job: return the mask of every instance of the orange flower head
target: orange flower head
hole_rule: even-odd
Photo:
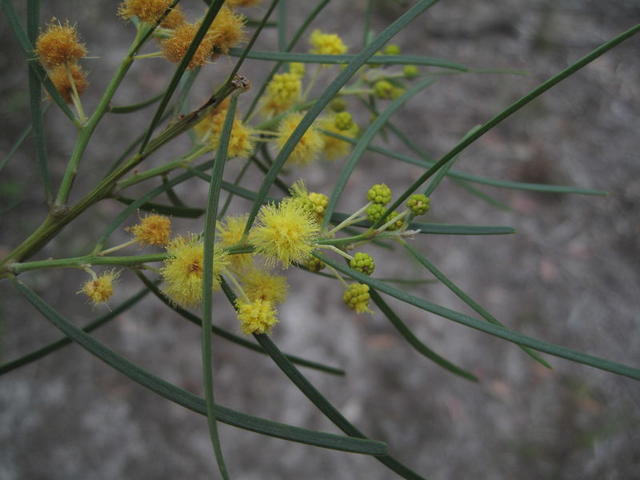
[[[76,29],[67,22],[63,26],[54,18],[50,22],[45,31],[40,34],[36,41],[35,52],[41,62],[45,67],[50,68],[60,65],[73,63],[86,56],[87,51],[84,45],[79,42],[78,35]]]

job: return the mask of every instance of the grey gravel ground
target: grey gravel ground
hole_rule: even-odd
[[[512,209],[498,210],[447,181],[434,195],[431,222],[512,225],[518,234],[499,237],[421,236],[412,243],[437,266],[510,328],[544,340],[636,366],[640,365],[639,268],[640,163],[637,158],[640,90],[639,39],[631,39],[549,92],[485,136],[461,156],[457,168],[480,175],[525,181],[574,184],[609,191],[608,197],[557,196],[484,189]],[[281,349],[341,366],[348,372],[346,379],[305,371],[313,382],[345,415],[371,437],[386,441],[392,453],[431,479],[632,479],[640,476],[640,386],[632,380],[552,358],[553,371],[536,365],[516,347],[388,299],[421,340],[481,378],[475,385],[446,373],[413,351],[378,312],[366,317],[354,316],[341,305],[339,284],[291,272],[292,296],[283,307],[274,338]],[[0,378],[0,479],[212,478],[215,469],[204,418],[158,398],[74,346]],[[446,77],[417,97],[394,117],[398,126],[435,157],[448,151],[465,132],[640,18],[639,2],[501,0],[489,3],[453,0],[437,4],[395,39],[405,53],[447,58],[469,66],[526,69],[529,76],[474,74]],[[199,331],[149,298],[94,335],[126,357],[178,385],[201,395]],[[221,426],[225,454],[233,479],[353,478],[386,479],[394,476],[372,458],[316,449]],[[337,432],[265,357],[216,341],[216,396],[220,403],[251,414],[324,431]],[[69,18],[77,23],[95,60],[87,61],[93,92],[100,92],[126,47],[132,30],[113,16],[113,5],[74,1],[45,3],[43,17]],[[31,231],[44,213],[31,149],[24,147],[3,174],[0,189],[3,221],[0,249],[8,249]],[[3,282],[0,292],[1,357],[3,362],[58,337],[58,333]],[[23,62],[4,22],[0,37],[2,131],[0,149],[4,156],[27,121],[28,103]],[[339,210],[359,208],[368,185],[384,180],[398,191],[422,173],[419,168],[397,164],[377,155],[367,155],[353,176]],[[78,191],[87,190],[128,139],[141,130],[147,111],[128,120],[108,119],[96,134]],[[74,295],[85,274],[68,271],[24,276],[45,298],[79,324],[101,313]],[[106,201],[49,245],[43,255],[68,256],[83,253],[100,227],[120,211],[119,205]],[[135,67],[117,100],[127,104],[160,89],[172,71],[159,59]],[[334,2],[317,25],[342,33],[355,52],[361,39],[354,25],[366,2]],[[54,175],[60,175],[74,139],[58,112],[50,112],[47,128]],[[398,252],[369,250],[377,256],[381,276],[428,276]],[[408,288],[411,292],[439,304],[469,312],[444,286],[432,284]],[[311,188],[327,192],[340,166],[323,164],[303,171]],[[221,59],[199,79],[195,94],[203,99],[232,63]],[[372,25],[378,32],[402,11],[403,2],[380,2]],[[180,190],[196,204],[205,198],[207,185],[195,183]],[[237,329],[231,313],[220,298],[221,325]],[[291,29],[310,7],[292,1]],[[138,288],[132,276],[125,274],[119,300]],[[257,83],[265,65],[250,62],[245,72]],[[178,141],[157,162],[181,152],[186,143]],[[403,145],[390,138],[389,148],[409,153]],[[275,34],[266,34],[265,49],[275,44]],[[183,222],[182,227],[196,229],[198,224]]]

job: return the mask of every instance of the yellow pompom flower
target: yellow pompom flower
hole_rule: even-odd
[[[179,63],[185,55],[199,28],[199,24],[189,23],[185,22],[174,29],[170,37],[161,42],[163,56],[173,63]],[[188,65],[187,69],[192,69],[204,65],[212,54],[215,43],[214,35],[206,34],[205,35]]]
[[[303,77],[305,73],[305,67],[304,63],[298,62],[293,62],[289,64],[289,72],[300,77]]]
[[[222,248],[226,248],[240,244],[243,240],[243,236],[248,214],[237,216],[228,216],[216,223],[216,243]],[[230,266],[236,271],[240,271],[252,264],[252,254],[248,253],[244,254],[233,254],[228,256]]]
[[[266,300],[270,301],[275,305],[284,302],[287,296],[288,290],[288,286],[285,276],[273,275],[261,270],[254,269],[250,271],[240,279],[243,289],[247,296],[251,301],[262,300]]]
[[[169,257],[165,260],[160,272],[165,282],[164,292],[172,302],[184,307],[194,306],[202,302],[204,248],[202,240],[194,234],[187,236],[180,236],[171,241],[167,247]],[[219,275],[229,262],[227,254],[216,248],[214,253],[213,268],[214,275],[213,284],[213,290],[220,289]]]
[[[272,328],[278,321],[277,312],[272,302],[267,300],[257,300],[248,302],[238,299],[236,302],[237,316],[241,323],[241,330],[246,334],[259,334],[270,333]]]
[[[344,140],[339,139],[326,134],[322,135],[324,141],[323,154],[326,159],[333,160],[344,157],[350,153],[352,148],[352,144]],[[355,122],[351,122],[349,128],[345,130],[341,130],[336,124],[335,118],[332,115],[327,117],[324,117],[319,120],[319,128],[322,130],[350,138],[355,138],[359,132],[359,127]]]
[[[142,245],[166,245],[169,241],[171,229],[171,219],[167,216],[156,214],[151,214],[142,218],[139,223],[127,229],[133,234],[135,241]]]
[[[323,136],[316,127],[312,124],[306,131],[298,142],[287,160],[287,164],[302,165],[308,165],[317,159],[324,146]],[[281,150],[288,139],[299,124],[303,117],[303,114],[295,112],[285,117],[281,122],[278,128],[277,136],[275,140]]]
[[[301,76],[293,72],[275,74],[272,79],[268,84],[266,90],[266,94],[262,102],[261,109],[264,114],[268,116],[275,116],[285,111],[294,105],[300,98],[302,90],[302,83]]]
[[[244,16],[233,12],[229,7],[223,6],[218,13],[211,26],[209,32],[213,39],[216,52],[227,54],[230,48],[234,47],[245,39],[244,25],[246,20]]]
[[[79,96],[86,90],[88,83],[86,75],[79,65],[75,64],[66,65],[64,64],[60,64],[49,71],[48,75],[52,83],[63,99],[68,103],[72,103],[73,86],[74,85]],[[72,84],[71,79],[73,79],[73,85]]]
[[[119,273],[113,270],[112,270],[97,276],[91,272],[93,278],[85,283],[82,288],[78,293],[83,293],[95,304],[104,303],[113,295],[113,282],[118,278]]]
[[[331,55],[339,55],[347,52],[347,48],[339,35],[335,34],[324,33],[317,29],[312,32],[310,39],[311,48],[310,53],[314,54]]]
[[[87,51],[84,45],[79,42],[78,35],[75,27],[72,27],[67,21],[63,26],[54,18],[50,22],[45,31],[40,34],[36,41],[35,52],[42,64],[48,68],[66,64],[71,64],[86,56]]]
[[[253,227],[250,233],[250,241],[254,246],[256,252],[264,255],[267,265],[271,266],[279,261],[285,269],[295,262],[304,263],[310,256],[315,246],[315,241],[319,231],[319,227],[308,210],[293,201],[286,200],[276,204],[269,204],[263,205],[259,212],[257,225]]]
[[[136,16],[142,22],[154,25],[158,20],[170,6],[173,0],[125,0],[120,5],[118,9],[118,15],[126,20]],[[162,28],[174,29],[185,22],[185,17],[179,5],[176,5],[165,17],[161,23]]]
[[[370,313],[371,311],[368,306],[370,297],[368,285],[360,283],[353,283],[347,287],[343,295],[343,299],[346,305],[357,313]]]

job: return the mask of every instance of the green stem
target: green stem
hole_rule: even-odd
[[[135,256],[108,256],[88,255],[80,257],[36,261],[10,264],[7,269],[10,273],[17,274],[32,270],[55,268],[83,268],[89,265],[133,266],[149,262],[160,262],[167,258],[167,254],[151,254]]]

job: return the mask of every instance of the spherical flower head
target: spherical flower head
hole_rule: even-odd
[[[85,91],[88,86],[86,75],[79,65],[75,64],[62,64],[51,69],[48,74],[52,83],[66,103],[72,103],[73,90],[74,86],[79,96]]]
[[[308,210],[302,207],[295,202],[286,200],[276,204],[269,204],[263,205],[259,212],[257,225],[252,228],[250,235],[250,242],[254,245],[256,252],[264,255],[267,265],[273,266],[277,261],[281,263],[284,268],[288,268],[293,262],[304,263],[310,256],[315,246],[315,242],[319,231],[319,227]]]
[[[288,290],[288,286],[285,276],[273,275],[261,270],[255,269],[242,276],[240,280],[243,289],[250,301],[263,300],[271,301],[275,305],[284,302],[287,296]]]
[[[374,272],[375,268],[375,262],[372,256],[366,253],[362,252],[357,252],[349,262],[350,267],[355,270],[360,272],[366,275],[370,275]]]
[[[163,56],[173,63],[179,63],[185,55],[199,28],[199,24],[185,22],[174,29],[170,37],[161,42]],[[189,63],[187,68],[192,69],[199,67],[205,64],[213,51],[215,38],[212,35],[206,34]]]
[[[314,257],[311,257],[307,262],[305,265],[306,269],[312,272],[316,273],[320,271],[325,268],[326,264],[320,260]]]
[[[341,131],[347,131],[351,129],[354,123],[352,115],[346,111],[342,111],[344,112],[337,113],[334,118],[334,123],[336,127]]]
[[[169,241],[171,230],[171,219],[167,216],[155,214],[151,214],[142,218],[139,223],[129,228],[135,239],[140,245],[166,245]]]
[[[342,111],[346,110],[347,106],[347,103],[345,99],[341,97],[337,97],[332,100],[329,105],[331,110],[336,113],[342,112]]]
[[[395,44],[390,44],[385,47],[383,51],[385,55],[399,55],[401,51],[399,46]]]
[[[254,301],[248,302],[237,298],[236,303],[237,316],[241,324],[241,329],[244,334],[259,334],[270,333],[271,329],[278,321],[276,309],[271,301],[258,299]]]
[[[419,70],[417,66],[413,65],[405,65],[403,68],[403,73],[406,79],[413,79],[419,76]]]
[[[67,21],[63,26],[54,18],[50,22],[46,28],[46,30],[39,35],[36,41],[35,52],[41,62],[45,67],[50,68],[55,67],[60,65],[71,64],[86,56],[87,51],[84,45],[79,42],[78,35],[75,27],[72,27]]]
[[[323,154],[326,159],[332,161],[345,156],[349,154],[352,148],[352,144],[344,140],[333,137],[323,133],[324,146],[323,149]],[[324,117],[318,120],[319,128],[328,132],[338,134],[345,137],[354,138],[359,134],[359,127],[354,121],[348,130],[342,130],[336,126],[336,122],[335,117]]]
[[[413,215],[423,215],[429,210],[430,206],[430,198],[423,194],[412,194],[408,199],[406,204],[409,209]]]
[[[202,120],[195,125],[194,129],[196,133],[201,140],[209,137],[218,135],[219,136],[222,130],[226,116],[230,103],[230,98],[227,97],[207,114],[202,119]]]
[[[371,202],[376,204],[385,205],[391,201],[392,197],[392,192],[390,188],[385,184],[375,184],[367,191],[367,199]]]
[[[314,54],[329,55],[339,55],[347,52],[347,48],[339,35],[324,33],[317,29],[312,32],[310,39],[311,48],[310,53]]]
[[[394,94],[395,87],[389,81],[385,80],[379,80],[374,84],[373,89],[373,93],[377,98],[384,99],[392,99]]]
[[[223,6],[218,13],[213,22],[209,30],[208,34],[210,33],[214,41],[215,50],[224,54],[228,54],[230,48],[234,47],[245,39],[245,32],[244,27],[246,18],[244,16],[233,12],[233,10],[226,6]]]
[[[300,165],[308,165],[317,159],[324,146],[323,136],[313,124],[306,130],[306,131],[296,145],[287,160],[287,164]],[[299,124],[304,115],[296,112],[286,116],[280,123],[277,133],[276,142],[281,150],[288,139]]]
[[[136,16],[142,23],[155,24],[158,20],[172,4],[172,0],[125,0],[120,5],[118,9],[118,15],[126,20]],[[176,5],[164,18],[160,25],[165,28],[173,29],[185,22],[184,15],[179,5]]]
[[[399,97],[405,93],[405,89],[404,88],[396,87],[394,86],[392,91],[391,93],[391,97],[389,97],[393,100]]]
[[[289,64],[289,73],[296,75],[300,77],[303,77],[305,73],[305,67],[304,63],[297,62],[293,62]]]
[[[386,230],[391,231],[395,231],[400,229],[404,227],[405,223],[405,222],[404,218],[399,218],[394,222],[387,226]],[[394,218],[399,216],[399,213],[396,211],[392,211],[389,215],[386,220],[386,222],[390,222]]]
[[[165,260],[160,272],[165,282],[164,292],[172,302],[184,307],[189,307],[197,305],[202,301],[203,279],[204,246],[202,241],[195,235],[179,236],[169,243],[167,250],[169,257]],[[212,288],[216,290],[220,288],[219,275],[229,262],[227,254],[216,248],[214,252],[213,269],[214,276]]]
[[[216,227],[216,242],[219,247],[226,248],[240,244],[243,242],[244,229],[248,218],[248,214],[237,216],[227,216],[223,219],[217,222]],[[242,271],[252,264],[252,254],[247,253],[243,254],[232,254],[228,255],[230,267],[235,271]]]
[[[367,217],[372,223],[377,223],[383,216],[386,212],[386,208],[383,204],[374,203],[368,207],[366,211]]]
[[[346,305],[357,313],[370,313],[371,311],[368,306],[370,297],[368,284],[354,283],[347,287],[343,295],[343,300]]]
[[[266,92],[261,108],[264,114],[270,116],[275,116],[285,111],[291,107],[299,100],[302,90],[302,81],[300,76],[292,72],[275,74],[272,79],[267,85]]]
[[[327,207],[329,202],[329,198],[324,194],[315,192],[312,192],[307,195],[310,201],[313,206],[312,208],[314,213],[318,219],[322,219]]]
[[[98,304],[106,302],[113,294],[113,282],[118,278],[119,273],[113,270],[112,270],[95,277],[85,283],[82,288],[78,293],[83,293],[90,299],[93,304]]]
[[[246,158],[250,156],[255,147],[256,135],[253,129],[242,122],[242,120],[235,118],[233,122],[231,133],[229,138],[227,154],[228,158]],[[200,134],[201,139],[206,139],[213,150],[217,150],[220,144],[222,126],[226,112],[221,115],[217,115],[208,121],[205,119],[196,125],[196,132]]]

